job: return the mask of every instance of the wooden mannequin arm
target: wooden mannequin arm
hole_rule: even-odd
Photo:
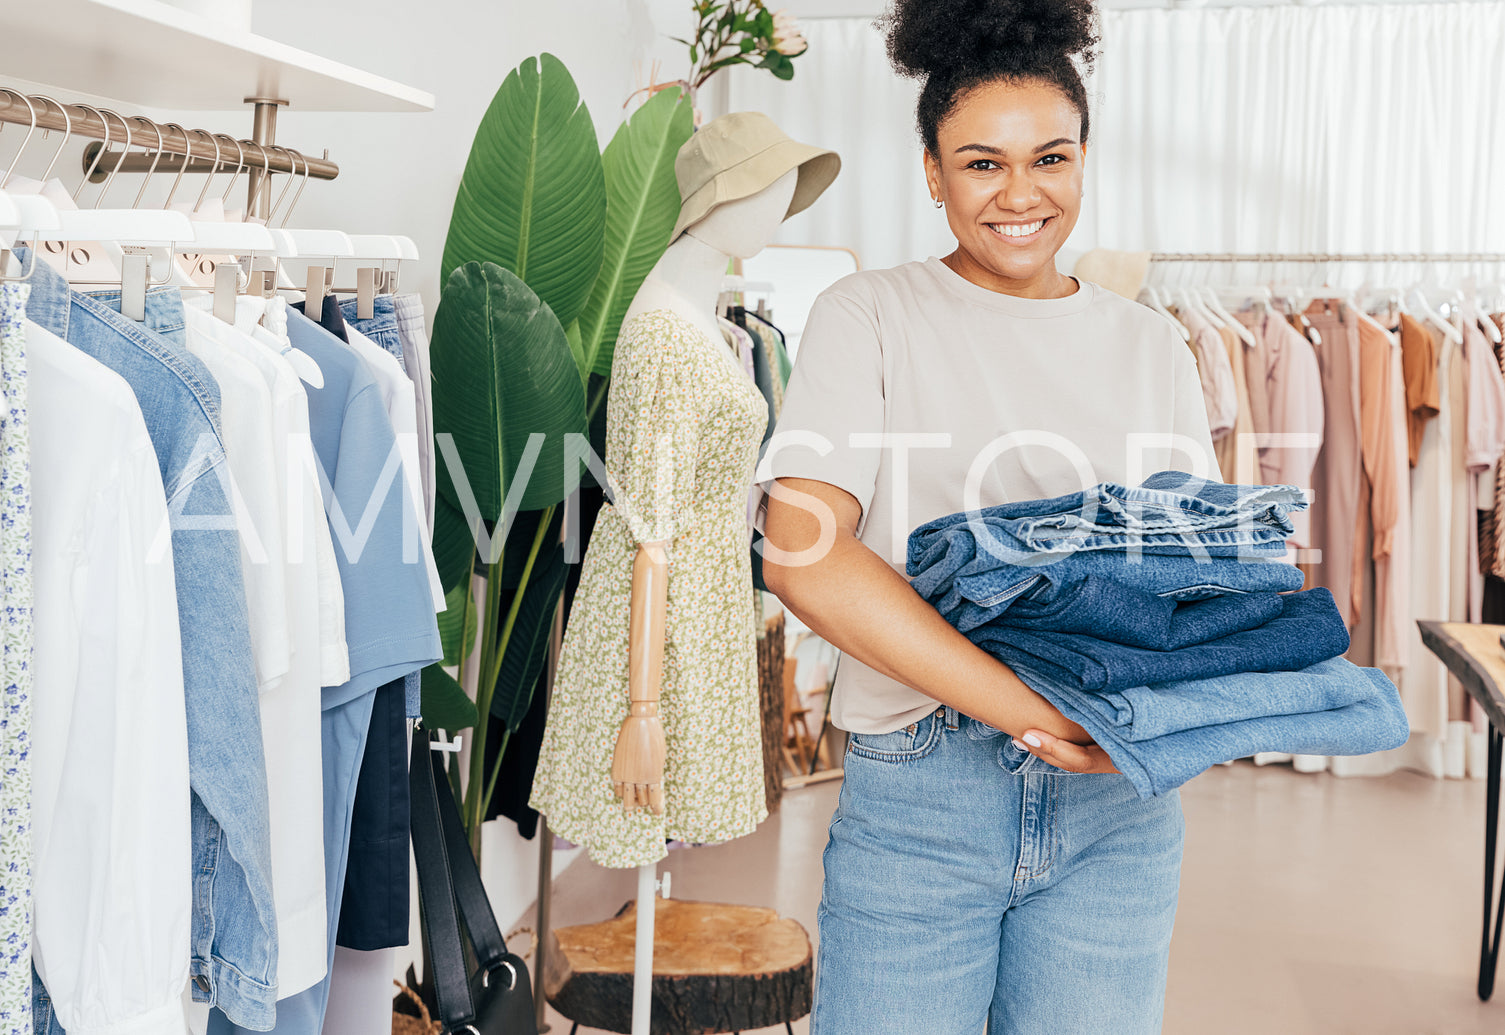
[[[666,625],[668,568],[667,541],[640,544],[634,559],[631,593],[628,654],[630,711],[621,728],[614,751],[612,774],[614,792],[628,811],[641,808],[663,815],[663,777],[666,753],[665,734],[658,714]]]

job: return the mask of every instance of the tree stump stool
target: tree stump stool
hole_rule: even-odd
[[[783,1023],[792,1034],[791,1022],[811,1012],[813,989],[813,965],[810,939],[800,924],[765,908],[657,899],[652,990],[651,1035],[704,1035],[750,1031]],[[630,902],[610,921],[552,930],[544,980],[546,999],[562,1015],[576,1024],[618,1033],[630,1033],[635,941],[636,905]]]

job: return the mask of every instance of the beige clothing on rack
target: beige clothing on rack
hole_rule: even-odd
[[[1412,518],[1411,585],[1411,619],[1446,620],[1449,614],[1451,561],[1450,531],[1453,500],[1451,480],[1453,447],[1449,379],[1434,372],[1430,376],[1439,419],[1420,422],[1421,433],[1411,473]],[[1399,688],[1412,732],[1444,737],[1448,715],[1447,670],[1422,642],[1413,622],[1408,630],[1408,665]],[[1406,325],[1428,338],[1426,350],[1445,361],[1453,349],[1440,332],[1403,317],[1402,348],[1406,347]],[[1414,362],[1406,362],[1408,428],[1414,433],[1416,409]]]
[[[1360,411],[1362,465],[1360,505],[1356,525],[1356,542],[1364,543],[1366,525],[1370,544],[1368,554],[1355,550],[1353,575],[1355,623],[1363,616],[1359,600],[1369,564],[1373,560],[1373,664],[1385,670],[1393,679],[1404,665],[1406,636],[1409,623],[1409,551],[1410,509],[1408,444],[1405,428],[1405,404],[1398,341],[1374,321],[1362,316],[1358,319]]]
[[[1312,474],[1314,493],[1311,509],[1312,545],[1322,552],[1315,570],[1318,584],[1329,589],[1346,624],[1351,630],[1358,616],[1353,571],[1357,552],[1356,535],[1363,473],[1358,325],[1355,311],[1332,300],[1318,300],[1307,309],[1306,316],[1319,335],[1322,345],[1313,347],[1319,358],[1324,412],[1322,448],[1315,461]]]
[[[1250,396],[1245,367],[1246,344],[1233,329],[1224,327],[1219,331],[1229,359],[1235,387],[1236,413],[1232,431],[1213,443],[1225,483],[1251,484],[1259,482],[1257,472],[1238,470],[1238,457],[1240,449],[1253,449],[1254,442],[1240,437],[1254,434]]]
[[[1482,616],[1482,580],[1477,561],[1477,481],[1469,463],[1468,442],[1471,424],[1469,364],[1466,335],[1464,345],[1449,345],[1444,375],[1447,379],[1452,404],[1447,416],[1452,426],[1451,479],[1452,507],[1448,532],[1450,574],[1448,604],[1449,621],[1478,622]],[[1448,681],[1448,717],[1450,721],[1465,720],[1469,713],[1469,696],[1459,680],[1450,673]],[[1455,319],[1453,326],[1461,330],[1461,323]]]

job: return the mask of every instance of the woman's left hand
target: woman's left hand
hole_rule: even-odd
[[[1091,774],[1119,773],[1106,751],[1095,744],[1079,745],[1033,728],[1026,731],[1022,738],[1015,738],[1014,743],[1018,747],[1061,769],[1076,773]]]

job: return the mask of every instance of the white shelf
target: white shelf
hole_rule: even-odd
[[[291,110],[413,112],[433,110],[434,96],[269,39],[215,22],[156,0],[0,0],[0,69],[4,75],[91,94],[145,108],[228,111],[243,108],[245,99],[252,96],[287,99]]]

